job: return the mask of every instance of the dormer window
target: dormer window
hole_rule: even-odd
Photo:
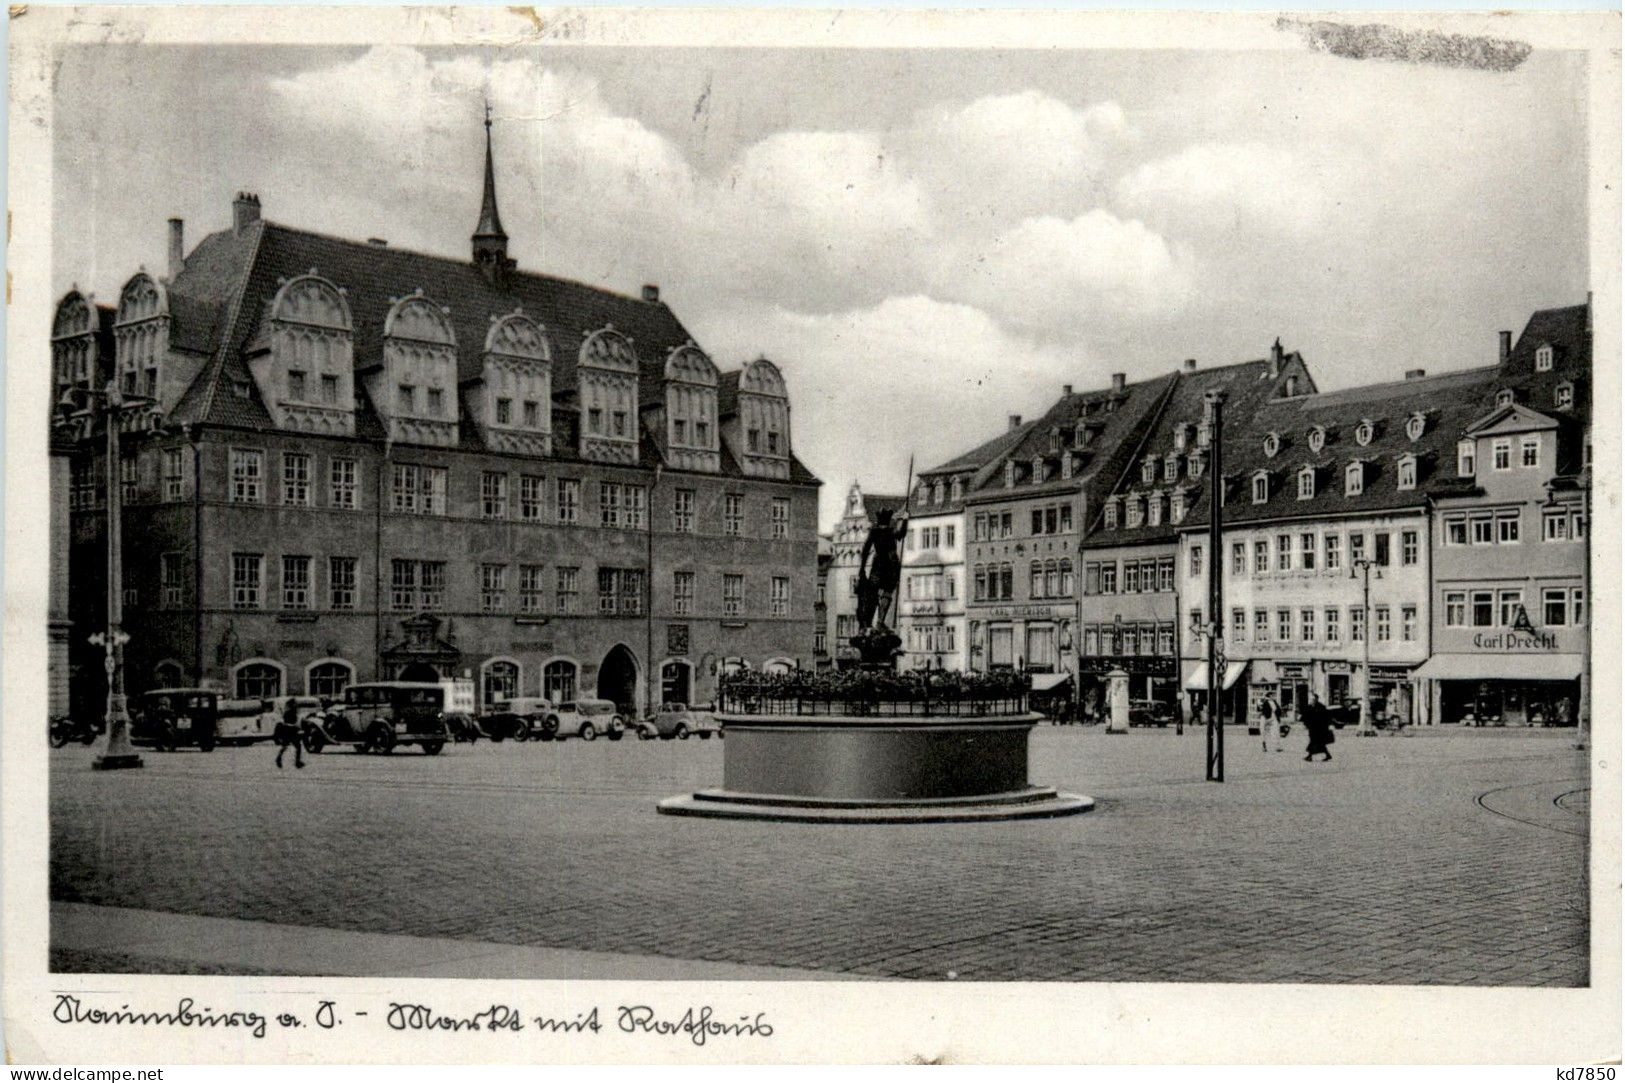
[[[1153,493],[1149,496],[1148,509],[1148,521],[1150,526],[1160,526],[1163,518],[1163,499],[1161,493]]]
[[[1458,477],[1473,477],[1476,473],[1476,441],[1472,439],[1463,439],[1457,444],[1458,460]]]
[[[675,467],[716,473],[722,466],[715,422],[718,412],[718,386],[720,378],[715,365],[705,353],[690,341],[669,350],[664,367],[665,447],[669,462]],[[766,439],[767,455],[772,456],[778,436],[768,427]],[[758,423],[750,428],[763,428]]]
[[[943,504],[944,492],[941,482],[937,482],[932,485],[932,504]]]
[[[1289,375],[1285,381],[1285,397],[1291,398],[1297,394],[1297,376],[1293,375]]]
[[[1179,460],[1177,456],[1172,453],[1165,457],[1163,477],[1165,482],[1171,483],[1177,481],[1179,476]]]
[[[1211,427],[1209,422],[1203,421],[1197,428],[1197,444],[1199,448],[1205,448],[1209,446],[1211,434]]]
[[[1141,527],[1143,520],[1143,507],[1141,499],[1138,495],[1130,494],[1126,499],[1126,526],[1131,529]]]
[[[1406,432],[1409,439],[1413,442],[1419,440],[1426,430],[1426,414],[1420,411],[1412,414],[1407,421]]]
[[[1118,505],[1118,501],[1115,497],[1107,500],[1105,507],[1105,525],[1107,529],[1117,529],[1119,517]]]
[[[1179,524],[1184,520],[1187,508],[1187,496],[1184,489],[1177,489],[1171,494],[1170,505],[1170,515],[1172,523]]]
[[[638,359],[631,340],[610,325],[585,336],[578,353],[577,366],[578,397],[586,423],[580,435],[580,452],[584,458],[596,461],[630,463],[637,462],[637,442],[629,430],[628,419],[637,402],[639,370]],[[750,452],[760,453],[760,419],[749,419],[746,426],[754,430],[754,437],[746,436]]]
[[[1554,357],[1554,348],[1548,344],[1543,344],[1535,351],[1535,368],[1537,372],[1546,372],[1552,370]]]
[[[1348,465],[1345,472],[1345,496],[1357,496],[1363,493],[1364,464],[1358,460]]]
[[[1175,447],[1176,451],[1182,452],[1187,449],[1189,425],[1181,424],[1175,428]]]
[[[1155,462],[1148,458],[1142,463],[1141,472],[1142,482],[1146,484],[1154,483],[1157,474]]]
[[[1415,455],[1408,454],[1398,457],[1398,469],[1397,488],[1403,491],[1414,490],[1416,486],[1417,474],[1417,459]]]
[[[1556,407],[1562,409],[1572,408],[1574,397],[1574,384],[1566,381],[1557,385],[1555,390],[1554,401]]]
[[[494,450],[541,456],[551,453],[551,413],[544,413],[540,404],[552,402],[551,355],[542,327],[518,309],[506,315],[491,317],[484,343],[480,384],[469,395],[468,406],[488,445]],[[522,406],[520,412],[513,409],[516,402]]]
[[[1324,446],[1326,433],[1324,427],[1316,426],[1309,431],[1307,438],[1309,447],[1312,452],[1317,454],[1321,452]]]
[[[1016,482],[1017,467],[1014,460],[1010,460],[1005,463],[1004,482],[1006,488],[1013,488]]]
[[[1280,438],[1278,434],[1274,432],[1270,432],[1265,437],[1263,441],[1263,449],[1266,456],[1272,458],[1280,451]]]
[[[1073,476],[1075,460],[1073,454],[1069,451],[1062,454],[1061,463],[1061,475],[1063,479],[1069,479]]]
[[[1269,480],[1267,472],[1259,471],[1254,473],[1251,481],[1252,503],[1256,505],[1267,503],[1269,496]]]
[[[457,388],[457,342],[448,309],[426,298],[420,290],[393,300],[384,322],[384,364],[381,370],[365,377],[376,402],[387,401],[378,393],[386,379],[396,387],[395,411],[385,419],[391,439],[407,443],[455,447],[459,439],[456,411],[447,407],[445,392]]]
[[[1045,465],[1044,460],[1040,457],[1035,457],[1032,464],[1032,484],[1036,485],[1041,484],[1046,480],[1045,475]]]
[[[1205,455],[1199,451],[1190,455],[1188,471],[1190,477],[1194,479],[1202,477],[1205,472]]]
[[[1498,407],[1512,405],[1515,401],[1516,396],[1514,389],[1506,388],[1497,392],[1495,399],[1495,405]]]
[[[951,482],[951,499],[956,502],[961,500],[963,496],[963,479],[960,477],[954,477]],[[1068,462],[1070,462],[1070,456],[1068,456]]]
[[[1312,467],[1306,466],[1299,471],[1297,478],[1298,500],[1304,500],[1312,499],[1315,494],[1315,473]]]
[[[1356,442],[1361,446],[1368,446],[1375,435],[1375,423],[1369,419],[1362,419],[1358,425],[1355,434]]]

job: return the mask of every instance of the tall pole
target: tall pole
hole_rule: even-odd
[[[1577,734],[1575,748],[1584,750],[1589,746],[1591,681],[1590,677],[1592,641],[1590,618],[1582,623],[1583,637],[1577,715]],[[1595,614],[1595,600],[1592,595],[1590,567],[1592,527],[1590,520],[1591,492],[1591,473],[1588,467],[1581,473],[1582,499],[1582,523],[1585,535],[1582,558],[1582,599],[1589,612]]]
[[[1363,662],[1360,707],[1360,719],[1357,736],[1374,736],[1376,732],[1370,710],[1371,690],[1370,642],[1374,632],[1370,604],[1370,572],[1372,564],[1369,559],[1362,558],[1354,563],[1362,575],[1363,582],[1362,623],[1362,646]]]
[[[655,494],[661,474],[661,465],[657,463],[654,468],[646,509],[646,617],[645,710],[645,718],[652,718],[656,712],[653,699],[655,678],[653,650],[654,630],[653,602],[654,596],[654,541],[653,526],[655,503]]]
[[[107,383],[104,402],[106,434],[107,540],[107,631],[92,639],[104,647],[108,687],[106,711],[108,742],[104,752],[93,761],[93,768],[100,770],[139,768],[144,764],[131,745],[123,677],[123,645],[129,638],[122,630],[122,599],[121,462],[119,422],[122,399],[116,378]]]
[[[1209,671],[1207,780],[1223,782],[1223,722],[1220,695],[1222,688],[1221,668],[1225,660],[1221,642],[1223,595],[1223,563],[1221,559],[1223,504],[1223,405],[1227,396],[1223,391],[1213,390],[1204,396],[1209,407],[1212,451],[1208,568],[1209,588],[1209,624],[1208,651]]]

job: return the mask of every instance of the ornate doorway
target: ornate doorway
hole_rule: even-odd
[[[607,653],[600,665],[597,678],[597,688],[598,698],[613,701],[624,716],[635,717],[638,713],[637,693],[638,673],[637,663],[631,652],[623,645],[618,644]]]

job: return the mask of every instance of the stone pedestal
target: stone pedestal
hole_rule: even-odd
[[[1120,669],[1114,669],[1106,675],[1107,683],[1108,721],[1106,733],[1129,733],[1129,675]]]

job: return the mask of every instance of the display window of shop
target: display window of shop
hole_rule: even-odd
[[[1007,625],[1001,626],[990,626],[988,632],[990,665],[1009,667],[1014,665],[1014,638],[1013,629]]]

